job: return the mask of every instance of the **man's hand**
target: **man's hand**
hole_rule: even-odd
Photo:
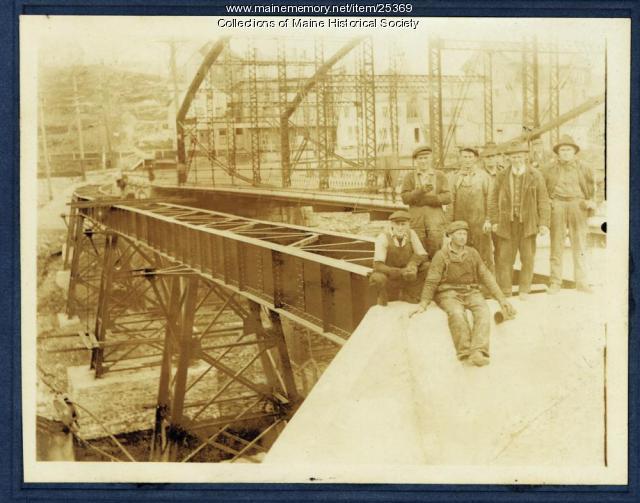
[[[542,236],[549,234],[549,228],[546,226],[542,225],[538,227],[538,234]]]
[[[489,222],[488,220],[484,222],[482,230],[483,230],[483,233],[487,234],[491,233],[492,229],[493,225],[492,227],[490,220]]]
[[[427,310],[428,304],[424,302],[422,302],[416,306],[410,311],[409,316],[409,317],[413,317],[415,315],[422,313]]]
[[[516,316],[517,312],[515,308],[506,300],[502,300],[504,301],[500,302],[501,309],[507,319],[512,319]]]
[[[388,273],[387,273],[390,279],[399,279],[401,278],[403,273],[403,269],[399,268],[392,267],[392,269],[391,267]]]
[[[417,278],[417,266],[414,264],[408,264],[402,271],[401,276],[403,280],[408,281],[415,281]]]

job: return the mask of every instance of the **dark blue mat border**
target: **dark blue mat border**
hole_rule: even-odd
[[[0,0],[0,21],[0,120],[5,126],[0,141],[3,174],[0,178],[0,193],[4,195],[0,203],[0,274],[11,287],[11,295],[0,296],[0,310],[2,350],[0,356],[0,409],[3,415],[0,421],[0,434],[6,454],[0,465],[0,501],[44,500],[49,501],[200,501],[204,499],[220,501],[428,501],[575,501],[639,501],[638,437],[639,387],[638,355],[640,350],[635,330],[639,316],[635,308],[635,296],[640,280],[634,266],[637,255],[638,207],[633,195],[640,186],[637,170],[640,151],[638,142],[631,144],[630,282],[629,390],[629,486],[575,486],[409,485],[227,484],[22,484],[22,454],[20,382],[19,197],[19,152],[18,33],[17,22],[19,14],[96,15],[224,15],[223,5],[232,2],[212,1],[143,0],[27,1]],[[638,1],[534,1],[450,1],[413,3],[412,16],[519,17],[628,17],[632,19],[632,47],[631,138],[640,138],[638,127],[639,71],[637,49],[640,38],[636,24],[640,19]],[[232,1],[237,4],[280,3],[275,1],[253,2]],[[346,2],[325,1],[324,6]],[[378,2],[355,2],[361,4],[372,4]],[[318,3],[291,1],[286,3]]]

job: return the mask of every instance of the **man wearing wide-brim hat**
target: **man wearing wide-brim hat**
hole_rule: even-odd
[[[461,165],[455,177],[452,189],[452,220],[459,220],[466,221],[469,226],[468,244],[476,249],[489,269],[493,270],[494,263],[493,258],[491,236],[491,228],[488,209],[488,201],[491,189],[491,178],[479,164],[479,154],[477,149],[472,147],[464,147],[460,149]]]
[[[490,198],[490,217],[493,230],[497,236],[496,277],[501,289],[506,296],[512,295],[512,280],[514,263],[518,252],[520,256],[521,268],[519,276],[519,294],[521,300],[526,300],[530,291],[533,278],[533,271],[536,249],[536,234],[547,234],[549,230],[549,201],[544,179],[541,173],[530,165],[528,144],[509,145],[506,152],[512,165],[498,176]]]
[[[568,231],[572,249],[575,282],[578,290],[588,292],[592,291],[588,282],[586,257],[587,247],[587,220],[590,211],[595,209],[594,195],[595,189],[592,170],[575,157],[581,149],[570,135],[563,135],[553,149],[557,157],[556,162],[551,164],[543,173],[551,202],[551,273],[548,293],[553,294],[559,291],[563,277],[563,257],[565,237]]]
[[[504,154],[503,150],[499,149],[495,142],[487,142],[481,154],[484,170],[492,177],[494,177],[505,169]]]
[[[414,150],[412,155],[414,168],[413,172],[409,173],[404,177],[401,190],[402,201],[409,206],[409,211],[411,218],[411,228],[417,233],[429,255],[433,256],[442,245],[443,237],[447,221],[443,206],[451,203],[451,194],[446,176],[441,172],[435,170],[433,165],[432,150],[429,145],[420,145]]]
[[[421,292],[428,267],[428,256],[418,236],[410,227],[410,214],[406,211],[400,210],[391,214],[389,218],[389,227],[376,238],[374,256],[373,272],[369,278],[370,287],[376,292],[378,305],[386,306],[389,301],[399,300],[414,303],[419,302]]]
[[[458,359],[464,363],[480,366],[488,365],[489,360],[490,317],[488,305],[479,287],[484,286],[499,303],[507,317],[514,317],[515,311],[502,293],[493,276],[484,263],[477,250],[466,245],[469,227],[465,221],[454,221],[448,226],[447,233],[451,238],[449,244],[436,253],[429,268],[423,290],[420,304],[411,315],[425,311],[433,299],[447,313],[449,326]],[[473,327],[469,325],[466,316],[466,309],[470,310],[473,316]]]

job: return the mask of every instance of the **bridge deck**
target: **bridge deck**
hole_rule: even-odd
[[[392,303],[388,308],[374,307],[338,354],[267,455],[265,462],[296,464],[386,464],[583,465],[601,466],[604,462],[604,328],[598,305],[599,296],[563,291],[556,296],[534,295],[526,302],[514,301],[519,313],[515,320],[492,326],[491,364],[483,368],[463,366],[456,360],[444,313],[435,306],[422,315],[408,319],[408,304]]]

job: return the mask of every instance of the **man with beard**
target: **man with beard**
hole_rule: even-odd
[[[526,301],[531,288],[536,247],[536,234],[546,235],[549,231],[549,201],[544,180],[539,171],[531,167],[528,160],[529,149],[526,144],[510,146],[507,152],[511,166],[496,177],[496,184],[490,198],[490,216],[494,231],[498,238],[496,266],[496,277],[503,294],[508,297],[512,292],[512,282],[513,268],[516,256],[519,251],[521,266],[519,277],[519,298]]]

